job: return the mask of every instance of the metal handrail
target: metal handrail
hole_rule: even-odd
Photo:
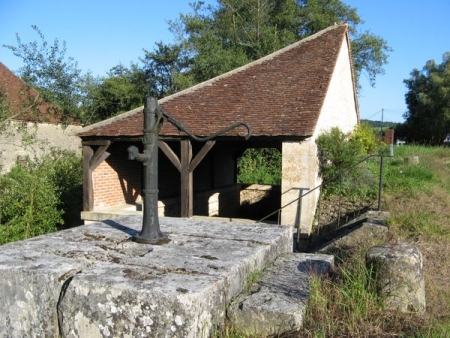
[[[297,198],[284,205],[278,209],[257,221],[259,223],[276,214],[281,212],[285,208],[290,205],[300,200],[300,211],[301,213],[301,202],[303,198],[308,195],[326,185],[337,180],[338,178],[341,179],[343,175],[360,164],[369,159],[375,157],[380,157],[380,171],[378,193],[378,210],[382,209],[381,208],[382,178],[383,174],[383,158],[388,156],[381,154],[372,154],[367,156],[355,163],[348,167],[344,169],[332,178],[326,181],[324,181],[320,184],[312,189],[301,195]],[[300,213],[297,225],[297,244],[300,239],[300,233],[301,215]],[[391,146],[391,154],[387,157],[393,157],[393,149]],[[340,205],[339,207],[339,214],[340,212]]]

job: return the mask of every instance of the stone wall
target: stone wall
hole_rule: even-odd
[[[8,130],[4,133],[0,134],[0,155],[1,173],[6,173],[16,164],[18,159],[29,157],[33,159],[39,158],[45,154],[49,153],[53,148],[72,151],[81,156],[81,139],[75,135],[83,127],[70,125],[66,127],[59,124],[41,123],[37,124],[24,122],[16,122],[12,121]],[[25,127],[31,135],[34,135],[36,139],[30,146],[22,147],[22,134],[16,130],[20,127],[21,128]]]
[[[301,212],[299,202],[292,202],[318,185],[320,182],[318,175],[319,166],[317,152],[317,146],[312,138],[300,143],[296,142],[289,143],[284,141],[282,148],[282,175],[281,198],[281,205],[283,208],[281,214],[281,224],[293,226],[297,227],[300,221],[300,230],[302,234],[309,235],[312,224],[319,191],[312,192],[302,199]]]

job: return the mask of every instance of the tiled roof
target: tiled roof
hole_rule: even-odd
[[[347,38],[348,28],[346,24],[337,24],[254,62],[172,95],[160,100],[159,105],[170,115],[177,119],[194,134],[198,136],[206,136],[237,122],[245,122],[250,125],[254,136],[308,136],[313,134],[319,115],[343,41]],[[115,137],[120,136],[141,136],[143,127],[143,106],[131,111],[87,127],[78,135],[82,137],[95,136]],[[166,121],[160,134],[166,136],[178,136],[185,135]],[[228,137],[245,134],[243,127],[227,132]]]
[[[61,115],[60,109],[53,105],[44,102],[35,89],[28,86],[23,80],[18,77],[3,64],[0,61],[0,90],[5,92],[9,108],[13,114],[13,119],[22,121],[39,122],[59,123],[63,120],[57,115]],[[33,112],[29,107],[34,107],[36,111]]]

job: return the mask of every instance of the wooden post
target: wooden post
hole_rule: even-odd
[[[189,139],[180,141],[181,154],[180,158],[181,168],[181,217],[192,217],[193,213],[193,172],[188,169],[190,165],[192,157],[192,147],[191,143]]]
[[[93,171],[111,154],[106,151],[112,142],[108,140],[99,140],[97,141],[89,141],[83,142],[83,211],[92,211],[94,207],[93,186],[93,177],[92,179]],[[94,152],[92,146],[99,146],[95,153]]]
[[[212,148],[215,144],[216,141],[207,141],[194,158],[192,160],[192,147],[190,139],[180,141],[180,160],[177,156],[165,142],[161,141],[158,142],[160,148],[176,168],[180,171],[181,189],[180,195],[181,203],[181,217],[193,217],[193,172]]]
[[[83,211],[93,211],[93,187],[92,170],[90,167],[90,162],[92,158],[94,153],[92,147],[88,145],[84,145],[83,148]]]

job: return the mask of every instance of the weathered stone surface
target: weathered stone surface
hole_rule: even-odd
[[[369,212],[337,229],[332,233],[329,234],[330,240],[321,245],[313,251],[315,252],[330,253],[336,250],[346,250],[357,247],[362,244],[366,244],[378,238],[380,238],[388,232],[386,224],[389,214],[388,212],[369,211]]]
[[[0,247],[0,337],[59,337],[57,306],[61,290],[65,285],[66,281],[70,280],[75,274],[87,267],[91,263],[58,256],[38,250],[43,245],[47,245],[46,241],[42,237],[27,241]]]
[[[283,253],[292,252],[292,228],[269,225],[172,218],[160,218],[161,229],[169,235],[170,242],[164,245],[150,246],[132,242],[128,239],[140,230],[142,222],[141,216],[126,216],[121,218],[83,226],[25,241],[13,243],[0,247],[0,269],[4,278],[0,281],[2,300],[0,307],[0,332],[7,332],[7,337],[41,336],[52,337],[164,337],[207,337],[212,331],[214,326],[223,324],[226,304],[240,293],[249,275],[256,270],[261,269]]]
[[[229,309],[229,318],[232,324],[239,331],[244,333],[262,335],[272,335],[288,331],[300,329],[303,324],[303,320],[309,295],[309,281],[311,276],[329,272],[334,264],[334,257],[328,255],[296,253],[281,255],[275,263],[265,270],[248,292],[239,296]]]
[[[396,245],[376,246],[371,248],[368,253],[367,258],[367,262],[368,266],[372,267],[376,277],[380,294],[384,297],[384,304],[387,309],[398,310],[405,312],[424,312],[426,307],[425,294],[425,285],[423,271],[423,264],[422,255],[418,248],[411,244],[405,243],[401,243]]]

